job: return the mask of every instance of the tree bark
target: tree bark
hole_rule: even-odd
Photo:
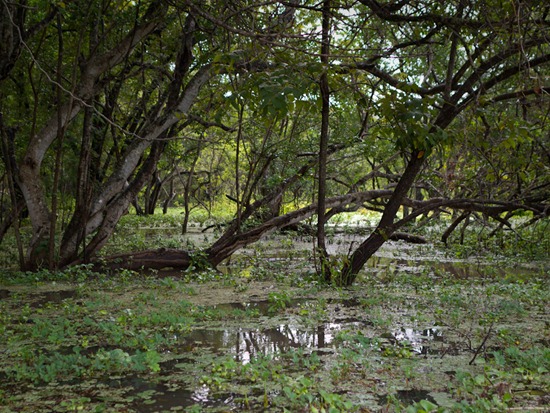
[[[113,270],[122,268],[135,271],[142,270],[162,270],[171,269],[180,271],[189,268],[191,261],[191,256],[187,251],[171,249],[150,250],[126,254],[120,254],[108,257],[107,259],[96,263],[98,270],[109,269]]]
[[[204,251],[208,262],[214,268],[238,250],[257,241],[268,234],[284,227],[298,223],[310,217],[316,213],[318,207],[316,203],[295,211],[275,217],[250,230],[232,235],[216,242]],[[132,268],[147,268],[151,264],[156,269],[171,268],[186,269],[185,262],[189,263],[190,252],[181,250],[170,250],[170,260],[167,260],[164,254],[165,249],[135,253],[121,254],[111,257],[104,258],[102,261],[106,262],[108,267],[118,265],[125,268],[122,263],[131,262]],[[389,197],[393,191],[389,190],[375,190],[365,192],[355,193],[326,199],[326,207],[335,208],[347,204],[358,204],[376,199]],[[156,253],[160,253],[159,262],[155,262]],[[141,256],[144,261],[139,261]]]
[[[327,184],[327,170],[330,108],[330,93],[327,73],[329,60],[330,46],[330,12],[331,0],[323,0],[322,25],[321,62],[324,66],[319,82],[320,92],[322,102],[321,115],[321,126],[319,146],[318,182],[317,231],[317,248],[319,256],[320,274],[327,282],[331,282],[331,269],[327,267],[328,263],[327,261],[328,255],[325,241],[326,207],[325,203]]]
[[[59,12],[59,7],[52,7],[51,11],[40,21],[29,27],[25,27],[27,12],[30,8],[27,0],[21,0],[16,3],[12,2],[3,1],[0,7],[0,83],[8,77],[16,63],[21,53],[23,43],[48,24],[54,19]]]
[[[210,65],[206,65],[197,71],[187,84],[183,91],[179,94],[183,77],[178,74],[174,77],[171,87],[171,95],[168,100],[168,113],[151,123],[145,130],[141,138],[134,140],[133,144],[129,146],[122,159],[98,194],[92,199],[90,215],[87,221],[82,223],[85,227],[86,233],[95,235],[85,249],[86,256],[91,256],[103,247],[114,230],[116,224],[120,218],[127,210],[130,204],[154,171],[165,143],[165,139],[171,135],[166,133],[180,121],[183,114],[187,114],[197,97],[201,88],[211,77],[214,73]],[[61,250],[61,260],[63,266],[78,261],[78,249],[76,233],[65,234]],[[134,174],[144,152],[151,146],[151,152],[146,162],[136,177],[130,181],[130,176]],[[189,69],[190,62],[182,58],[178,62],[176,72]],[[188,48],[189,44],[184,43],[183,48]],[[179,55],[184,55],[190,58],[188,54],[183,52]]]
[[[5,167],[7,173],[8,187],[11,203],[11,210],[5,218],[0,229],[0,244],[5,234],[13,224],[14,229],[18,253],[20,267],[24,267],[24,254],[19,225],[19,221],[24,210],[24,203],[19,188],[13,178],[17,175],[17,164],[15,160],[15,151],[14,147],[15,133],[13,129],[8,130],[4,127],[3,116],[0,111],[0,140],[1,154]]]
[[[446,245],[447,245],[447,241],[449,237],[452,233],[458,226],[461,222],[468,218],[471,213],[470,211],[463,211],[451,224],[445,231],[442,235],[441,237],[441,241]]]
[[[191,167],[188,174],[187,179],[184,186],[184,220],[182,224],[182,234],[185,234],[187,232],[189,220],[190,210],[190,199],[195,171],[196,165],[199,159],[201,153],[202,147],[202,141],[199,141],[197,146],[196,153],[193,159]]]
[[[50,231],[51,213],[46,202],[47,198],[42,185],[41,174],[41,166],[47,151],[58,135],[58,131],[68,125],[78,114],[84,106],[84,102],[92,98],[97,92],[97,79],[104,73],[120,63],[135,46],[154,31],[162,22],[164,6],[155,8],[145,17],[145,21],[123,39],[120,43],[104,54],[93,56],[83,65],[80,85],[75,94],[70,97],[66,103],[62,104],[46,124],[36,135],[31,137],[19,169],[19,185],[26,202],[33,230],[32,238],[27,253],[25,268],[34,269],[43,264],[47,258],[47,248],[50,237]]]
[[[354,251],[349,260],[343,265],[341,277],[341,282],[345,285],[351,285],[355,280],[358,273],[363,267],[368,260],[391,236],[395,230],[393,224],[396,215],[401,205],[403,200],[421,169],[424,161],[424,151],[418,150],[414,150],[403,174],[384,209],[382,217],[377,227],[369,237]]]

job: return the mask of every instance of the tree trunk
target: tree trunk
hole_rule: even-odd
[[[377,227],[373,232],[352,254],[349,261],[345,263],[342,269],[342,273],[341,280],[342,284],[347,286],[352,285],[355,280],[358,273],[367,261],[392,235],[395,230],[393,223],[396,215],[401,205],[403,200],[421,169],[424,161],[424,151],[414,150],[404,172],[386,206],[381,219]]]
[[[461,222],[468,218],[471,213],[472,212],[466,211],[464,211],[457,217],[445,231],[442,235],[441,240],[445,245],[447,245],[447,241],[449,237],[452,233],[458,226]]]
[[[99,270],[108,269],[117,269],[122,268],[136,271],[139,270],[163,270],[170,269],[180,271],[187,269],[191,263],[191,257],[189,253],[181,250],[167,249],[162,248],[157,250],[150,250],[127,254],[121,254],[109,257],[105,260],[96,263]]]
[[[20,54],[22,43],[21,35],[23,31],[25,16],[27,8],[26,1],[19,5],[11,2],[3,2],[0,6],[0,82],[8,77]]]
[[[51,212],[48,207],[46,194],[41,180],[41,166],[48,150],[58,136],[58,131],[66,126],[79,114],[85,102],[92,98],[97,92],[99,86],[96,80],[104,73],[120,63],[134,47],[157,28],[162,21],[164,7],[157,7],[145,16],[145,22],[139,25],[118,44],[104,54],[92,56],[82,67],[82,74],[79,87],[74,94],[78,99],[71,98],[59,107],[57,111],[40,131],[30,138],[26,151],[19,169],[19,184],[26,203],[33,230],[33,234],[28,248],[25,269],[35,269],[45,264],[48,258],[48,245],[50,237]],[[78,243],[74,240],[69,253],[74,255]]]
[[[312,216],[317,210],[317,204],[312,204],[303,208],[271,219],[266,222],[247,231],[220,238],[211,246],[205,250],[208,263],[214,268],[238,250],[259,240],[266,235],[281,228],[298,223]],[[120,267],[126,268],[123,263],[131,263],[131,268],[153,268],[157,269],[170,268],[185,269],[190,262],[189,258],[192,254],[182,250],[170,250],[170,260],[166,260],[165,249],[136,253],[121,254],[103,259],[108,267],[115,266],[118,261]],[[326,207],[335,208],[342,205],[366,202],[379,198],[389,197],[392,193],[389,189],[372,191],[350,194],[326,199]],[[155,254],[159,254],[159,262],[155,262]]]
[[[190,210],[190,199],[195,171],[196,165],[199,159],[201,153],[202,147],[202,142],[203,141],[199,140],[195,157],[194,158],[185,183],[184,188],[184,220],[182,224],[182,234],[185,234],[187,232],[189,220]]]
[[[201,88],[213,75],[209,65],[199,70],[188,83],[177,103],[168,114],[155,121],[144,134],[142,138],[135,141],[127,150],[121,162],[104,185],[102,189],[92,200],[90,214],[87,221],[80,224],[86,226],[86,233],[91,234],[97,231],[94,237],[85,250],[87,255],[91,256],[106,243],[120,217],[124,214],[139,191],[147,181],[156,167],[159,155],[158,151],[162,144],[166,143],[165,139],[170,128],[180,121],[182,113],[187,113],[193,104]],[[62,265],[67,265],[73,262],[78,262],[77,233],[66,233],[61,248],[61,259]],[[132,181],[127,182],[135,171],[145,150],[151,146],[151,152],[142,169]]]
[[[176,192],[174,190],[174,176],[170,178],[169,192],[167,197],[163,203],[163,215],[167,214],[171,203],[175,197],[176,196]]]
[[[326,179],[327,175],[328,144],[329,136],[330,96],[327,71],[328,69],[330,46],[330,0],[324,0],[323,5],[322,32],[321,55],[321,63],[325,66],[321,75],[319,83],[321,97],[322,101],[321,118],[321,126],[319,148],[318,182],[317,233],[317,248],[319,256],[320,274],[327,282],[331,282],[331,270],[328,266],[327,260],[328,256],[325,240],[326,208],[325,202],[327,183]]]
[[[15,133],[14,129],[5,130],[2,113],[0,111],[0,145],[1,149],[0,153],[5,166],[11,203],[11,211],[5,216],[0,229],[0,244],[6,232],[13,225],[15,234],[20,267],[25,266],[23,246],[19,226],[19,221],[24,210],[24,202],[18,187],[14,179],[17,175],[17,165],[15,159],[15,151],[14,147]]]
[[[160,194],[163,185],[163,181],[159,178],[158,173],[156,169],[152,176],[145,195],[145,215],[154,215],[155,210]]]

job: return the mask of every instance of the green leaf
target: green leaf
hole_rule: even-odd
[[[421,400],[419,403],[426,412],[429,412],[434,410],[437,409],[438,406],[435,404],[427,400]]]

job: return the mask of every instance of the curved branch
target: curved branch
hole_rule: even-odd
[[[549,214],[548,208],[541,204],[532,204],[522,203],[515,201],[503,201],[479,199],[469,199],[467,198],[455,199],[434,198],[429,200],[421,201],[406,199],[403,204],[408,206],[412,206],[415,208],[409,215],[394,223],[391,228],[394,231],[406,224],[413,221],[416,217],[441,208],[450,208],[470,212],[479,212],[484,213],[490,216],[495,216],[501,213],[520,210],[529,211],[539,214]]]
[[[41,130],[41,131],[31,138],[19,170],[19,185],[24,196],[35,235],[35,239],[32,244],[38,242],[47,230],[49,223],[49,211],[45,201],[46,197],[41,182],[41,165],[47,151],[57,136],[58,129],[65,127],[75,118],[82,108],[87,105],[86,101],[94,96],[97,91],[96,81],[101,74],[120,63],[131,50],[141,41],[155,30],[162,22],[162,7],[150,13],[142,24],[138,26],[117,45],[109,51],[102,55],[92,57],[84,66],[81,81],[76,95],[71,94],[71,99],[60,107]]]
[[[543,37],[539,37],[522,44],[514,44],[489,58],[476,68],[474,69],[472,74],[467,78],[453,95],[450,101],[454,104],[458,104],[465,94],[470,94],[461,105],[462,106],[468,101],[481,92],[484,93],[491,88],[514,75],[528,68],[548,62],[550,56],[546,55],[533,59],[529,62],[525,62],[519,65],[514,65],[502,70],[496,75],[487,80],[475,91],[475,86],[482,78],[485,75],[501,65],[508,59],[514,56],[519,52],[523,51],[528,48],[538,47],[542,44],[547,44],[550,40]]]
[[[508,20],[504,19],[498,20],[479,20],[469,19],[453,16],[444,16],[433,13],[426,13],[419,15],[407,15],[395,13],[404,5],[410,2],[402,2],[397,5],[393,4],[381,4],[375,0],[360,0],[361,3],[369,8],[375,15],[383,20],[390,22],[403,23],[434,23],[454,28],[465,27],[473,29],[481,29],[489,26],[493,28],[505,27],[509,27],[510,23],[516,23],[515,19]],[[536,20],[537,24],[549,26],[549,22],[545,20]]]
[[[314,203],[305,207],[271,219],[262,224],[242,233],[225,238],[224,242],[217,241],[214,245],[204,250],[209,264],[214,268],[238,250],[259,240],[270,233],[284,227],[298,223],[312,216],[316,211],[318,204]],[[103,258],[96,264],[111,267],[134,269],[160,269],[171,268],[181,270],[187,269],[191,262],[190,257],[193,254],[188,251],[162,248],[157,250],[150,250],[134,253],[129,253]],[[393,190],[375,190],[371,191],[350,194],[326,199],[326,207],[333,208],[348,204],[358,204],[378,198],[386,198],[392,195]]]
[[[550,95],[550,86],[544,86],[537,88],[529,89],[507,93],[502,94],[489,99],[482,104],[484,106],[494,103],[514,99],[524,99],[532,95]]]

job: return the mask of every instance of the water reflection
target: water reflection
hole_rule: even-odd
[[[400,328],[392,331],[392,335],[399,344],[407,343],[414,352],[419,354],[426,355],[436,353],[430,344],[432,341],[443,341],[443,335],[442,331],[435,327],[426,329],[418,329],[403,327]]]
[[[225,354],[233,354],[236,361],[247,364],[255,357],[287,352],[293,349],[319,349],[331,346],[337,333],[347,328],[356,327],[360,323],[355,322],[351,323],[323,323],[312,329],[306,329],[288,324],[282,324],[274,327],[262,329],[244,328],[206,329],[197,329],[180,338],[183,347],[200,347],[209,348],[215,351],[221,351]]]
[[[389,274],[398,274],[402,272],[419,272],[428,267],[436,276],[449,275],[459,278],[484,277],[526,276],[532,274],[534,270],[523,268],[512,268],[498,267],[493,263],[485,263],[468,260],[460,262],[448,260],[445,256],[438,255],[430,246],[409,244],[399,241],[389,241],[366,263],[365,270],[385,271]],[[252,258],[261,258],[269,262],[286,262],[294,260],[302,261],[313,251],[314,239],[308,236],[276,234],[266,237],[255,243],[239,250],[234,253],[235,260]],[[206,230],[200,227],[190,226],[186,234],[181,235],[181,228],[141,228],[149,240],[157,238],[164,240],[171,238],[185,249],[201,248],[210,245],[220,235],[211,229]],[[327,252],[331,255],[346,255],[364,240],[366,234],[356,233],[338,233],[327,238]],[[224,270],[231,260],[219,266],[219,269]]]
[[[213,394],[211,390],[206,386],[202,386],[192,390],[184,388],[170,388],[164,384],[146,380],[135,377],[112,380],[107,384],[111,387],[129,387],[133,389],[127,395],[135,398],[134,409],[141,413],[150,413],[162,411],[166,411],[181,410],[192,406],[196,404],[200,404],[202,408],[215,407],[224,407],[234,411],[234,395],[230,393],[221,393]]]
[[[215,352],[233,355],[236,360],[243,363],[247,363],[254,357],[287,352],[293,349],[304,349],[313,350],[333,347],[335,339],[339,333],[345,330],[357,331],[367,329],[372,330],[375,326],[367,319],[363,320],[352,317],[345,311],[336,313],[340,316],[335,317],[333,312],[330,321],[321,322],[314,326],[307,326],[291,322],[283,323],[270,327],[259,328],[236,326],[229,326],[206,328],[199,328],[176,338],[179,342],[180,349],[187,351],[197,348],[208,348]],[[381,337],[387,339],[394,345],[406,345],[417,354],[427,355],[440,354],[439,350],[433,348],[433,342],[443,342],[443,331],[436,327],[420,329],[407,326],[396,326]],[[271,303],[266,301],[243,303],[228,303],[215,306],[217,310],[226,311],[238,310],[243,311],[257,311],[257,314],[269,316]],[[335,306],[336,311],[357,307],[359,303],[358,299],[328,300],[327,306]],[[288,304],[288,308],[303,306],[314,300],[302,299],[297,299]]]

